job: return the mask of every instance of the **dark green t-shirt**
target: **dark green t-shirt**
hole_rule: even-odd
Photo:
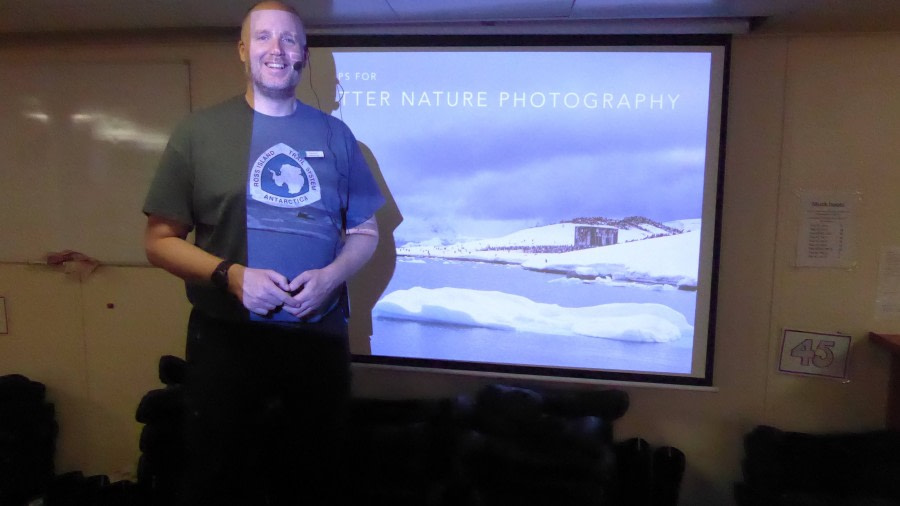
[[[372,217],[384,201],[352,133],[341,121],[299,102],[294,114],[282,118],[256,114],[241,95],[214,107],[192,114],[176,128],[162,156],[143,208],[144,213],[177,221],[195,229],[195,245],[217,256],[251,267],[272,268],[291,279],[303,269],[323,266],[339,252],[342,229],[351,228]],[[186,289],[190,303],[210,316],[226,319],[248,319],[248,313],[235,297],[215,289],[207,282],[187,282]],[[275,160],[269,153],[282,157],[293,156],[288,165],[265,163]],[[253,233],[250,260],[248,265],[248,222]],[[252,209],[248,218],[248,199]]]

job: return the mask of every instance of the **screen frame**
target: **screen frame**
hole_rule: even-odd
[[[568,368],[374,355],[351,353],[351,360],[356,365],[414,371],[459,374],[554,382],[637,384],[657,384],[667,386],[712,387],[713,383],[720,250],[725,163],[727,115],[731,46],[731,35],[721,34],[600,35],[546,34],[496,35],[322,35],[308,36],[309,48],[336,49],[403,47],[415,48],[474,49],[481,47],[508,47],[520,50],[530,47],[583,46],[658,47],[699,46],[721,48],[723,59],[720,113],[718,135],[718,165],[715,169],[716,176],[713,232],[710,261],[709,299],[706,327],[705,360],[701,375],[680,375],[660,373]]]

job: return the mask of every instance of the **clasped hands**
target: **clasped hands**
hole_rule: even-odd
[[[307,270],[291,280],[276,271],[265,269],[258,269],[241,266],[243,271],[237,278],[241,280],[241,286],[234,290],[248,310],[261,315],[266,315],[279,307],[298,319],[302,319],[315,315],[331,298],[332,293],[340,284],[330,273],[327,268]]]

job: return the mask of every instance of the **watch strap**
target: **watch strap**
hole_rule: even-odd
[[[234,263],[226,260],[217,265],[210,278],[213,285],[220,290],[227,290],[228,286],[228,270]]]

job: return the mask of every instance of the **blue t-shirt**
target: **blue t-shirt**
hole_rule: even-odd
[[[172,219],[196,228],[196,245],[211,253],[250,267],[274,269],[290,279],[307,269],[323,267],[332,261],[340,251],[343,230],[357,226],[373,216],[384,200],[354,137],[343,122],[298,101],[296,111],[291,116],[273,117],[254,112],[241,96],[192,115],[175,130],[164,153],[144,205],[144,212]],[[188,282],[188,297],[197,308],[214,317],[232,319],[256,319],[291,322],[297,320],[286,312],[277,312],[269,317],[251,316],[235,298],[204,283]]]
[[[307,270],[320,268],[330,264],[339,252],[343,230],[360,224],[371,216],[373,204],[380,206],[383,201],[357,144],[344,126],[313,108],[298,102],[295,112],[291,116],[275,117],[255,112],[249,162],[249,174],[247,192],[247,265],[251,267],[272,269],[291,279]],[[276,311],[266,316],[250,314],[251,320],[296,321],[295,317],[284,311]],[[336,303],[336,299],[326,304],[323,310],[332,309]]]

